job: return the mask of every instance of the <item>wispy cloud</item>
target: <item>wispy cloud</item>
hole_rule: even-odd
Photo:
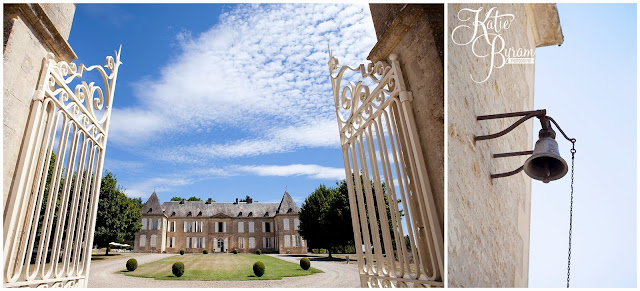
[[[104,169],[106,170],[113,171],[117,171],[134,172],[139,171],[144,167],[144,163],[142,162],[132,161],[128,161],[113,159],[106,159],[104,163]]]
[[[367,4],[272,4],[268,5],[242,5],[230,12],[223,13],[218,24],[204,33],[194,35],[187,31],[180,31],[176,37],[179,48],[173,61],[162,68],[158,78],[138,81],[135,89],[136,107],[114,108],[109,141],[122,145],[138,145],[149,144],[168,135],[207,132],[210,140],[220,128],[236,130],[235,140],[208,141],[195,144],[185,141],[160,148],[162,158],[176,162],[190,162],[203,159],[248,156],[285,152],[307,147],[329,147],[339,145],[331,87],[328,81],[328,43],[344,64],[357,64],[364,61],[368,52],[375,43],[375,35]]]
[[[237,167],[237,170],[262,176],[304,176],[316,179],[335,179],[337,180],[345,178],[345,172],[343,168],[324,167],[324,166],[305,164],[294,164],[290,165],[281,166],[275,165],[243,166]]]
[[[151,178],[140,181],[127,186],[125,189],[125,193],[130,197],[138,197],[145,198],[150,196],[153,191],[163,192],[172,190],[176,188],[176,187],[188,185],[194,182],[194,179],[187,177],[189,176],[175,175],[169,175],[171,176],[157,177]]]
[[[147,197],[152,193],[154,189],[159,192],[171,191],[183,186],[214,177],[245,176],[253,175],[262,176],[276,176],[280,177],[291,176],[299,176],[306,177],[310,179],[333,180],[339,180],[345,177],[343,168],[328,167],[311,164],[293,164],[289,165],[232,165],[221,168],[200,168],[182,172],[178,174],[172,174],[144,179],[126,186],[126,192],[129,197]]]
[[[336,120],[323,120],[318,122],[306,124],[298,126],[291,126],[284,128],[277,128],[269,130],[259,137],[248,139],[231,141],[226,143],[203,143],[197,144],[176,146],[161,150],[157,157],[163,160],[174,162],[199,163],[204,163],[209,159],[246,157],[267,154],[287,152],[302,148],[317,147],[339,147],[339,136],[337,130]]]

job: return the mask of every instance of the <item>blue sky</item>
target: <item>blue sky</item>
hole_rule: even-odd
[[[571,287],[636,287],[637,227],[636,135],[637,129],[636,101],[637,59],[636,4],[557,4],[564,38],[562,46],[543,47],[536,50],[535,95],[535,109],[546,109],[568,135],[576,138],[575,181],[571,270]],[[566,287],[568,231],[570,195],[570,172],[563,179],[546,184],[533,180],[532,192],[529,287]],[[562,138],[558,132],[558,140],[562,157],[571,164],[570,143]],[[535,123],[534,134],[539,130],[539,124]]]
[[[333,185],[344,176],[328,68],[328,44],[343,64],[356,65],[364,61],[375,42],[375,34],[367,4],[274,5],[183,4],[78,4],[69,41],[79,57],[78,63],[99,64],[122,43],[122,66],[120,67],[104,168],[116,174],[119,183],[129,196],[146,198],[155,190],[162,201],[174,196],[212,198],[217,201],[229,201],[249,195],[261,202],[279,202],[286,188],[298,204],[320,184]]]

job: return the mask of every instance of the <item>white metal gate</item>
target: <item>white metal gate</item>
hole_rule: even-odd
[[[412,93],[406,90],[397,55],[390,55],[390,65],[385,62],[362,64],[355,68],[343,66],[336,72],[339,62],[330,52],[329,67],[342,148],[361,284],[365,287],[422,287],[443,286],[442,275],[444,271],[443,238],[427,174],[411,105]],[[389,204],[389,211],[381,211],[387,199]]]
[[[56,62],[52,53],[45,57],[38,85],[34,97],[13,184],[4,210],[4,287],[86,287],[89,269],[103,163],[114,93],[120,60],[120,51],[116,51],[115,58],[108,55],[104,68],[98,65],[87,67],[73,63]],[[82,81],[71,90],[73,80],[83,78],[83,71],[99,71],[105,88]]]

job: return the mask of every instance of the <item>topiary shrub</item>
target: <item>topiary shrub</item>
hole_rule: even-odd
[[[257,261],[253,266],[253,271],[256,276],[259,277],[263,276],[263,275],[265,272],[265,266],[263,262],[259,261]]]
[[[176,277],[180,277],[184,274],[184,270],[185,268],[183,263],[181,262],[177,262],[172,265],[172,272]]]
[[[261,253],[262,253],[260,249],[257,249],[256,252],[257,255],[261,255]]]
[[[238,254],[238,250],[237,249],[233,249],[233,254]]]
[[[208,250],[206,249],[204,249],[203,252],[203,254],[208,254]]]
[[[300,259],[300,267],[304,270],[308,270],[310,268],[310,264],[311,264],[309,259],[307,258],[304,258]]]
[[[133,258],[130,258],[126,263],[126,269],[131,272],[137,269],[138,265],[137,260]]]
[[[180,255],[184,255],[185,251],[182,249],[179,251]]]

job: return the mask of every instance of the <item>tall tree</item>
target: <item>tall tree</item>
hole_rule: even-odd
[[[331,237],[329,234],[330,225],[326,218],[328,210],[328,197],[332,195],[331,190],[324,185],[320,185],[315,191],[306,198],[300,209],[299,216],[300,221],[299,230],[300,234],[307,240],[308,246],[312,248],[322,248],[331,246]]]
[[[336,188],[328,188],[321,184],[310,196],[306,198],[300,210],[300,234],[307,240],[309,247],[316,248],[328,248],[330,257],[332,247],[337,246],[354,245],[354,235],[346,180],[342,180],[337,183]],[[393,228],[386,186],[383,182],[382,189],[386,213],[390,229]],[[380,212],[376,199],[375,189],[373,181],[369,181],[374,199],[374,212],[378,221],[378,225],[380,225]],[[393,250],[397,248],[393,231],[391,235]],[[365,207],[366,219],[370,220],[368,207]],[[360,182],[364,190],[365,184],[364,179],[360,175]],[[379,227],[379,237],[382,238],[382,227]],[[371,232],[369,235],[370,241],[374,238]],[[353,182],[356,183],[355,175],[352,175]],[[399,215],[403,215],[402,210]]]
[[[184,198],[180,197],[174,196],[176,197],[173,197],[169,200],[172,201],[180,201]]]
[[[109,253],[109,242],[122,242],[133,239],[136,232],[140,231],[141,225],[139,219],[141,215],[141,200],[128,198],[117,184],[117,180],[111,172],[107,172],[103,178],[101,183],[96,224],[94,239],[94,243],[100,247],[106,247],[106,254]]]
[[[200,198],[193,196],[189,198],[188,197],[187,201],[202,201]]]

